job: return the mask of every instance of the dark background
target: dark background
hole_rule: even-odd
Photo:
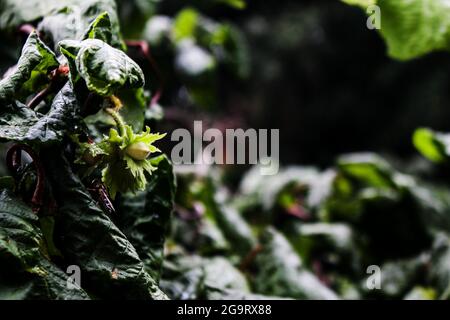
[[[356,151],[374,151],[405,159],[418,155],[411,143],[412,132],[419,126],[428,126],[441,131],[450,130],[449,90],[450,86],[450,55],[446,53],[434,53],[413,61],[403,62],[392,60],[386,54],[385,44],[377,32],[366,28],[366,16],[363,10],[335,1],[281,1],[265,0],[261,1],[249,1],[246,10],[238,11],[222,6],[207,6],[204,1],[192,2],[196,8],[214,19],[230,21],[238,25],[245,34],[250,52],[251,71],[248,79],[240,81],[223,78],[220,82],[220,106],[217,117],[226,117],[231,114],[239,116],[247,126],[257,128],[281,128],[280,157],[283,164],[299,163],[323,166],[330,165],[338,154]],[[157,12],[173,16],[184,7],[183,1],[164,1]]]

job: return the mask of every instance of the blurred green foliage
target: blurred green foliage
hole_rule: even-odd
[[[143,70],[146,86],[116,92],[126,107],[121,116],[138,131],[146,124],[164,131],[190,126],[194,119],[203,119],[208,126],[222,129],[232,127],[281,128],[281,171],[275,176],[261,176],[257,167],[208,166],[173,169],[165,156],[152,159],[160,165],[146,188],[135,195],[121,194],[113,202],[119,217],[109,218],[89,194],[83,181],[75,175],[67,158],[49,149],[45,165],[50,174],[50,195],[63,204],[54,220],[37,219],[23,200],[9,190],[28,196],[36,179],[28,163],[21,168],[21,179],[11,179],[5,166],[0,162],[0,213],[9,219],[0,219],[1,270],[19,266],[10,282],[0,284],[1,298],[89,298],[96,297],[200,299],[444,299],[450,298],[450,197],[449,134],[450,129],[449,92],[449,11],[445,1],[405,0],[286,1],[198,0],[117,0],[117,13],[113,2],[88,0],[81,16],[70,10],[51,12],[55,5],[52,1],[23,16],[16,2],[2,2],[0,69],[5,72],[17,59],[22,45],[12,31],[24,23],[35,23],[46,44],[58,52],[57,42],[69,35],[79,41],[90,18],[106,10],[112,16],[107,30],[123,30],[95,36],[110,40],[113,47],[123,49]],[[50,262],[59,253],[65,255],[60,265],[68,264],[67,258],[85,267],[89,285],[70,294],[61,285],[67,278]],[[94,141],[107,133],[112,120],[100,112],[85,119]],[[367,30],[365,8],[375,3],[381,7],[382,30]],[[369,266],[378,265],[382,273],[381,289],[370,290],[367,285]],[[116,285],[110,259],[118,260],[127,272]],[[15,110],[31,113],[38,119],[46,118],[22,105],[10,104],[0,113]],[[53,292],[43,294],[41,281],[49,273]],[[64,20],[83,21],[77,30],[64,27]],[[10,230],[15,226],[29,231],[27,237]],[[47,232],[56,222],[56,235]],[[3,156],[8,146],[1,144],[0,151]],[[6,127],[8,121],[1,118],[0,125]],[[97,241],[100,234],[107,240]]]

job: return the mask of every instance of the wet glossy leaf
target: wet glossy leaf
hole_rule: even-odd
[[[78,102],[74,94],[71,83],[67,83],[61,91],[55,96],[48,112],[43,115],[32,110],[18,101],[9,104],[0,109],[0,139],[4,140],[35,143],[48,144],[60,142],[63,138],[65,134],[69,132],[73,133],[74,129],[80,120]]]
[[[85,280],[83,287],[97,296],[105,298],[166,299],[165,294],[158,288],[154,279],[145,271],[145,267],[136,250],[125,236],[99,207],[76,175],[72,172],[67,161],[56,151],[46,153],[46,166],[51,169],[50,179],[58,206],[59,221],[57,223],[57,232],[60,238],[62,254],[70,261],[80,266]]]
[[[0,272],[8,277],[0,277],[0,299],[90,299],[84,290],[77,286],[68,287],[69,275],[64,272],[48,260],[43,236],[40,229],[37,215],[10,191],[3,189],[0,193]]]
[[[49,79],[48,76],[50,71],[58,67],[59,63],[54,54],[38,37],[36,32],[32,32],[28,38],[23,48],[19,61],[12,71],[5,78],[0,81],[0,103],[8,102],[14,99],[19,99],[25,102],[25,98],[32,93],[37,93],[43,86],[48,84]]]
[[[136,195],[126,194],[119,199],[119,206],[120,224],[123,231],[131,243],[133,244],[144,263],[147,271],[155,280],[159,280],[162,265],[164,244],[168,230],[174,200],[175,190],[175,178],[172,171],[172,166],[167,157],[162,155],[150,160],[158,169],[150,178],[145,191],[138,192]]]
[[[139,66],[122,51],[114,48],[102,41],[97,39],[88,39],[82,41],[64,40],[59,43],[63,54],[74,63],[72,63],[72,79],[78,73],[85,81],[88,89],[103,96],[109,96],[115,93],[118,89],[125,88],[141,88],[144,84],[144,76]]]

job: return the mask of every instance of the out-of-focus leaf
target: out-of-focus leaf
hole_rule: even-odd
[[[433,285],[437,292],[440,299],[450,299],[450,239],[446,233],[441,233],[436,236],[431,252],[431,260],[430,265],[429,280]]]
[[[172,25],[173,21],[170,17],[161,15],[155,15],[148,20],[145,25],[142,35],[142,37],[152,45],[160,45],[164,39],[170,40],[172,33]]]
[[[430,203],[417,198],[418,195],[424,196],[422,192],[418,192],[419,184],[411,177],[397,172],[384,161],[380,162],[378,157],[366,156],[347,156],[339,161],[340,168],[336,181],[334,193],[329,199],[326,208],[327,214],[331,220],[342,220],[350,222],[357,227],[359,232],[366,237],[367,244],[374,255],[381,259],[405,258],[409,256],[418,254],[430,245],[431,235],[429,225],[431,221],[426,215],[422,214],[425,207],[428,212],[437,212],[436,218],[440,216],[440,211],[436,211],[436,206],[429,206]],[[400,224],[403,228],[397,228]]]
[[[288,186],[292,184],[308,187],[312,186],[319,179],[319,173],[315,168],[307,167],[289,167],[272,176],[265,176],[261,175],[258,167],[254,167],[251,171],[249,171],[242,181],[240,186],[240,190],[243,195],[252,196],[250,195],[256,196],[260,203],[261,203],[264,210],[271,210],[276,204],[281,191]]]
[[[432,1],[418,0],[399,0],[395,1],[387,0],[378,0],[377,5],[379,5],[382,13],[381,26],[381,32],[388,45],[390,55],[395,58],[403,60],[415,58],[435,50],[450,49],[450,10],[448,0],[436,0]]]
[[[210,261],[205,261],[203,268],[205,274],[203,280],[206,293],[206,299],[211,293],[223,290],[236,290],[245,293],[249,293],[249,287],[246,279],[243,274],[234,267],[231,264],[227,259],[220,257],[216,257],[209,260]]]
[[[398,258],[416,255],[430,245],[432,235],[438,230],[448,230],[450,223],[448,211],[450,201],[447,190],[430,186],[408,175],[403,174],[397,171],[384,160],[377,156],[367,154],[363,155],[351,155],[340,158],[338,175],[335,182],[333,195],[329,199],[325,210],[333,220],[340,219],[354,223],[360,231],[367,237],[372,249],[383,255],[389,253],[389,258]],[[403,228],[397,228],[400,224]],[[383,233],[378,232],[382,229]]]
[[[226,192],[217,180],[210,175],[200,178],[191,173],[179,174],[178,203],[188,210],[199,211],[202,215],[198,221],[188,221],[179,223],[185,227],[177,233],[185,234],[180,238],[199,244],[203,242],[202,247],[210,252],[231,249],[233,253],[243,256],[247,255],[256,245],[257,241],[250,227],[233,205],[228,203]],[[185,236],[190,233],[190,238]]]
[[[331,300],[338,299],[338,296],[331,290],[323,284],[310,272],[304,268],[300,258],[286,239],[279,233],[270,227],[263,235],[261,243],[262,251],[257,254],[254,264],[258,269],[258,272],[253,280],[253,285],[257,293],[285,297],[289,297],[299,299],[319,299]]]
[[[397,201],[401,196],[400,190],[405,183],[403,176],[397,174],[389,164],[383,158],[371,153],[358,153],[354,154],[350,154],[339,157],[337,161],[338,169],[334,177],[331,182],[332,190],[328,195],[325,206],[321,208],[322,219],[329,220],[329,218],[355,222],[359,220],[364,213],[364,206],[366,202]],[[331,213],[332,217],[328,217]]]
[[[126,26],[123,31],[125,38],[130,39],[136,39],[140,38],[140,34],[145,27],[146,22],[157,14],[156,10],[160,0],[121,0],[117,1],[118,5],[118,11],[121,23],[122,26]]]
[[[437,50],[450,50],[450,14],[449,5],[447,0],[435,0],[431,1],[425,0],[379,0],[375,1],[361,0],[344,0],[344,2],[364,7],[375,3],[379,6],[381,14],[381,27],[380,31],[388,46],[388,53],[391,57],[402,60],[406,60],[416,58]]]
[[[421,128],[416,130],[413,137],[413,141],[414,145],[419,151],[424,156],[430,160],[434,162],[442,162],[448,159],[450,155],[450,135],[438,132],[435,132],[429,129],[425,128]]]
[[[144,84],[144,76],[139,66],[123,52],[110,46],[106,43],[97,39],[89,39],[81,41],[64,40],[59,43],[63,54],[69,59],[76,62],[72,65],[71,76],[78,74],[84,79],[89,90],[93,91],[103,96],[109,96],[113,94],[120,88],[141,88]],[[77,70],[72,70],[75,64]]]
[[[175,18],[173,28],[174,37],[176,41],[181,40],[185,38],[193,38],[197,27],[199,17],[199,13],[193,9],[189,8],[183,10],[179,12]]]
[[[0,81],[0,102],[9,101],[13,99],[20,99],[23,101],[29,95],[41,89],[43,85],[48,84],[48,75],[50,71],[58,67],[59,63],[56,58],[53,52],[38,38],[37,34],[34,30],[28,38],[22,50],[21,56],[14,70],[5,78]]]
[[[373,5],[377,3],[377,0],[341,0],[344,2],[350,5],[354,5],[362,7],[364,9],[366,9],[368,6]]]
[[[240,292],[242,294],[250,294],[248,284],[245,278],[236,268],[232,266],[228,260],[222,257],[206,258],[202,258],[198,256],[182,256],[175,259],[166,271],[166,277],[163,276],[162,286],[171,298],[178,299],[218,299],[222,294],[226,295],[230,291]]]
[[[315,256],[319,253],[323,256],[325,251],[334,256],[335,263],[357,268],[360,263],[358,254],[355,236],[351,227],[348,225],[340,223],[297,223],[292,225],[288,232],[287,236],[297,251],[310,261]]]
[[[44,41],[53,47],[57,52],[58,42],[65,39],[81,39],[87,27],[86,23],[83,20],[81,12],[77,6],[71,6],[69,7],[64,7],[58,10],[56,10],[50,15],[46,15],[40,23],[39,23],[37,28]]]
[[[188,77],[196,77],[205,74],[215,68],[216,62],[213,56],[209,52],[197,45],[190,39],[187,39],[180,42],[177,46],[177,53],[175,61],[176,68],[183,76]]]
[[[416,181],[409,189],[409,191],[414,198],[418,205],[422,220],[431,235],[441,231],[450,232],[450,190],[447,188],[432,186],[420,181]]]
[[[196,176],[193,172],[178,172],[178,180],[177,197],[176,201],[178,205],[177,212],[177,218],[174,222],[174,236],[183,246],[189,250],[196,250],[201,253],[206,255],[227,252],[230,248],[230,244],[223,231],[222,226],[217,218],[219,208],[215,196],[216,190],[215,185],[211,176],[203,177]]]
[[[162,277],[160,281],[160,286],[167,294],[171,299],[190,300],[197,299],[200,295],[202,290],[202,281],[204,273],[201,267],[202,261],[202,257],[194,255],[190,256],[177,254],[172,257],[168,257],[164,260]]]
[[[164,111],[163,107],[159,104],[155,103],[156,104],[152,104],[152,106],[146,109],[145,114],[145,121],[151,121],[153,120],[158,121],[163,119],[164,117]]]
[[[415,286],[410,292],[408,292],[404,298],[404,300],[435,300],[437,297],[436,291],[432,288],[428,288],[419,286]]]
[[[223,233],[231,245],[233,251],[243,256],[249,253],[256,245],[257,241],[249,225],[235,208],[231,206],[223,204],[222,205],[218,204],[218,206],[215,217]]]
[[[180,217],[174,221],[174,239],[190,251],[195,251],[203,255],[209,255],[227,252],[230,248],[230,245],[215,221],[211,217],[202,215],[202,216],[191,220]]]
[[[98,15],[106,11],[110,17],[111,23],[112,35],[111,44],[116,47],[123,47],[117,13],[116,2],[113,0],[30,0],[23,1],[5,0],[0,3],[0,29],[6,29],[11,30],[25,23],[31,23],[41,19],[38,29],[44,33],[46,39],[56,46],[59,41],[66,39],[80,40],[86,30]]]
[[[59,237],[59,242],[62,253],[67,260],[81,267],[84,282],[83,287],[96,296],[104,298],[165,299],[165,295],[158,287],[155,280],[145,271],[145,267],[136,250],[124,235],[111,220],[97,205],[76,175],[72,172],[66,159],[58,152],[49,150],[45,155],[45,163],[56,201],[58,205],[58,220],[56,226],[55,236]]]
[[[164,243],[172,211],[176,185],[175,178],[172,171],[172,166],[166,156],[162,155],[152,159],[151,162],[159,168],[150,178],[145,191],[138,192],[136,195],[126,195],[119,199],[119,212],[122,229],[126,236],[136,249],[138,253],[145,265],[145,269],[155,280],[159,280],[163,257]]]
[[[68,287],[68,275],[49,261],[46,252],[43,236],[39,226],[38,218],[29,207],[9,191],[1,189],[0,194],[0,273],[8,277],[1,277],[0,284],[0,299],[89,299],[88,295],[79,287],[73,283],[71,288]]]
[[[246,3],[245,0],[217,0],[217,1],[228,5],[236,9],[244,9],[246,7]]]
[[[342,172],[371,186],[379,188],[388,188],[394,186],[392,175],[393,170],[385,160],[375,154],[369,153],[362,153],[360,154],[352,154],[343,156],[338,159],[338,167]]]
[[[12,29],[22,24],[34,21],[40,18],[54,10],[80,1],[74,0],[29,0],[25,1],[5,0],[0,3],[0,29]]]
[[[227,289],[225,290],[217,290],[208,294],[208,299],[213,300],[289,300],[289,298],[276,297],[244,292],[237,290],[233,290]]]
[[[396,261],[392,261],[385,263],[381,266],[381,288],[374,293],[384,297],[396,298],[398,299],[404,296],[407,292],[413,288],[414,284],[418,282],[423,275],[427,263],[429,258],[426,254],[422,254],[417,257]]]
[[[216,30],[212,33],[209,45],[219,64],[223,64],[236,76],[243,79],[248,77],[250,73],[250,54],[246,39],[241,31],[236,26],[225,24],[223,24],[218,26]]]
[[[362,298],[362,295],[357,284],[346,278],[342,277],[336,277],[338,278],[334,280],[334,287],[336,287],[336,291],[342,299],[347,300],[358,300]]]

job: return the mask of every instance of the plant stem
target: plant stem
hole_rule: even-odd
[[[132,40],[126,40],[126,46],[133,46],[138,48],[143,56],[147,59],[154,71],[158,82],[160,83],[159,87],[156,91],[152,98],[149,106],[150,108],[154,105],[158,103],[158,102],[161,97],[164,90],[164,85],[165,81],[161,71],[160,70],[150,51],[150,47],[146,41]]]
[[[43,167],[41,162],[37,154],[30,146],[23,144],[15,144],[7,151],[6,158],[7,166],[14,176],[16,175],[19,167],[21,163],[21,152],[24,151],[31,157],[37,174],[37,179],[35,189],[31,200],[33,208],[33,212],[38,213],[43,205],[44,204],[43,197],[44,199],[45,184],[44,186],[45,175]]]
[[[67,65],[62,65],[57,68],[51,72],[51,79],[49,85],[37,94],[28,104],[29,108],[33,109],[49,95],[50,93],[59,91],[65,84],[67,82],[68,78],[69,69]]]
[[[125,136],[126,132],[125,131],[125,124],[122,118],[118,112],[115,109],[111,108],[105,108],[105,112],[107,112],[114,120],[119,130],[119,132],[121,136]]]

